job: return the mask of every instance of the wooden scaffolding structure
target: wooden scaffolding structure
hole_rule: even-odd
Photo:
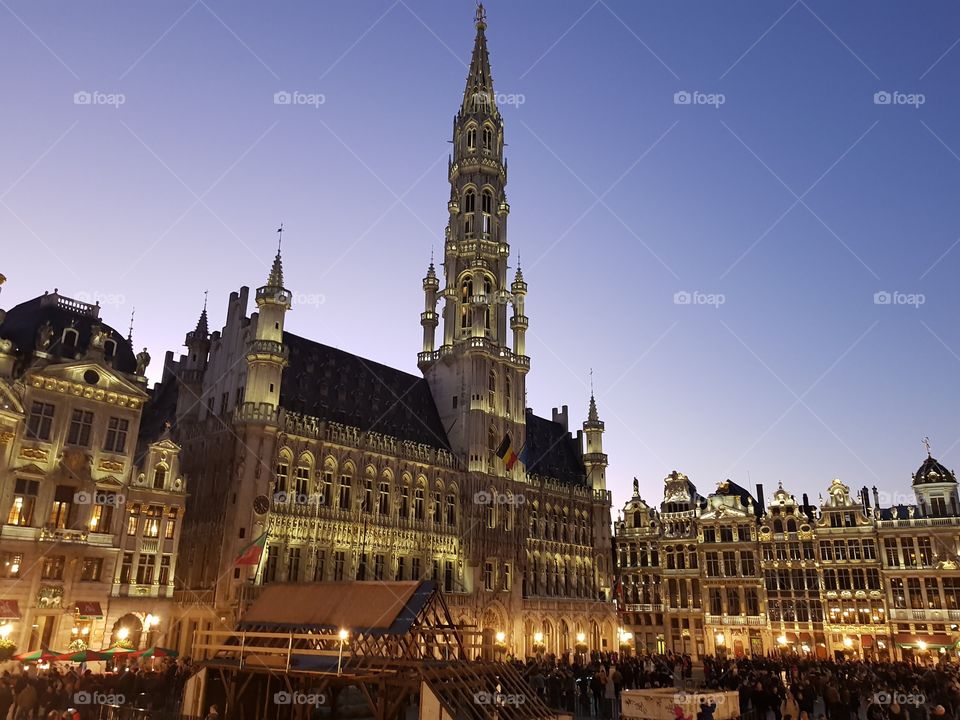
[[[433,581],[387,582],[359,582],[268,585],[234,631],[198,631],[193,654],[213,656],[204,662],[208,672],[201,706],[218,703],[224,720],[307,720],[318,706],[337,708],[339,699],[351,686],[360,692],[374,720],[404,720],[409,704],[419,699],[421,719],[427,704],[436,720],[533,720],[556,717],[512,665],[500,662],[471,661],[467,658],[481,634],[455,625],[439,589]]]

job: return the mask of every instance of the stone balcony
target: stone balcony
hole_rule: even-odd
[[[757,616],[741,615],[713,615],[707,614],[705,622],[711,625],[738,626],[766,626],[767,622],[766,615],[762,614]]]

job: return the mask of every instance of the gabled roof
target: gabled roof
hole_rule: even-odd
[[[359,428],[363,432],[375,432],[443,449],[449,449],[447,437],[428,385],[425,379],[323,344],[285,332],[283,340],[289,351],[289,366],[282,374],[280,405],[286,410]]]
[[[566,483],[581,485],[586,485],[586,474],[578,443],[561,424],[535,415],[528,409],[526,413],[526,456],[528,473],[556,479]]]

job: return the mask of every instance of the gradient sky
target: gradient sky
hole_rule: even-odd
[[[960,82],[960,10],[956,3],[810,0],[734,2],[488,2],[487,6],[495,88],[524,102],[503,106],[508,144],[511,245],[529,284],[528,401],[541,415],[566,402],[578,422],[585,416],[592,366],[616,505],[623,504],[635,475],[647,501],[660,500],[664,475],[676,467],[707,492],[723,479],[818,495],[835,476],[854,487],[877,485],[891,500],[907,491],[929,434],[935,455],[951,467],[960,455],[960,321]],[[8,307],[55,287],[72,297],[100,298],[106,322],[124,330],[136,306],[135,344],[150,346],[155,380],[165,348],[179,349],[210,290],[211,327],[221,326],[230,290],[263,283],[283,220],[286,284],[302,300],[288,317],[288,330],[414,372],[420,344],[421,278],[446,221],[448,143],[473,41],[472,1],[426,0],[263,3],[211,0],[126,3],[4,0],[0,4],[0,89],[0,271],[7,275],[0,305]],[[317,106],[273,104],[278,90],[323,95]],[[677,92],[722,93],[723,105],[675,104]],[[923,94],[921,104],[875,104],[876,92]],[[921,294],[922,304],[875,304],[875,292]],[[119,94],[124,104],[74,104],[76,92]],[[722,296],[723,305],[676,304],[678,291]]]

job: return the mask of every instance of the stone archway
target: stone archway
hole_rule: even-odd
[[[498,652],[506,647],[497,643],[497,634],[502,632],[506,642],[509,635],[505,612],[499,603],[491,603],[482,611],[480,624],[481,636],[481,656],[487,660],[497,659]]]
[[[110,647],[117,645],[124,647],[139,648],[143,631],[142,621],[138,616],[132,613],[127,613],[119,618],[114,624],[110,634]]]

